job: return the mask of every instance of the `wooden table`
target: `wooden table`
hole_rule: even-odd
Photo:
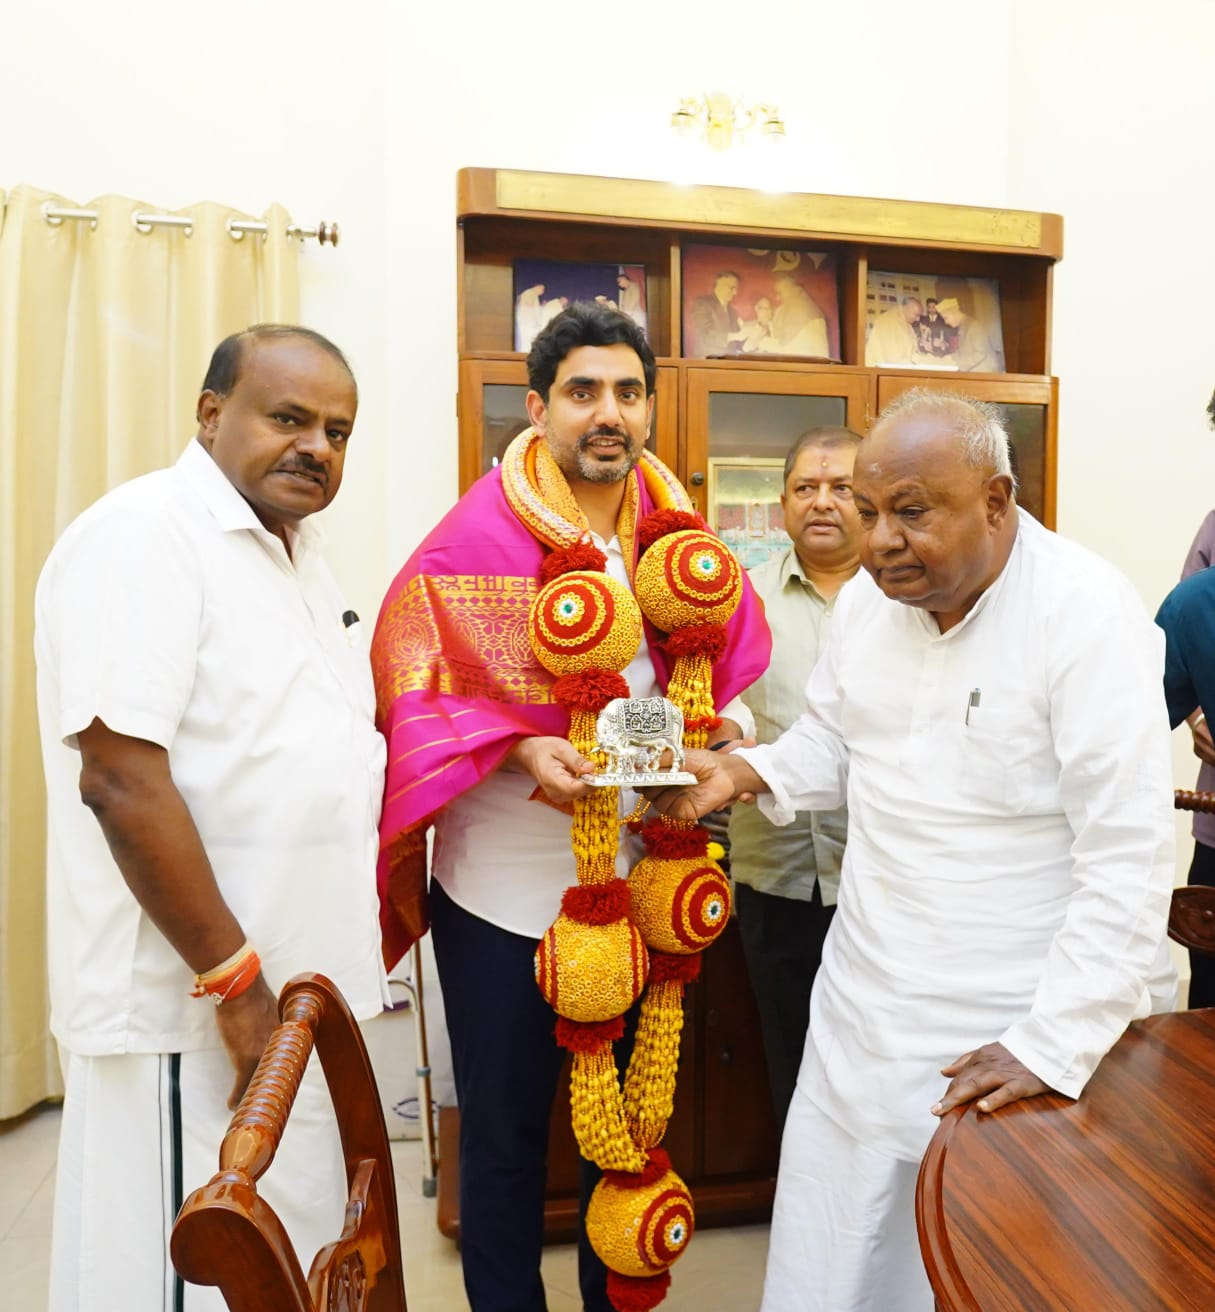
[[[1047,1094],[983,1116],[971,1104],[946,1115],[922,1163],[917,1193],[917,1219],[924,1258],[941,1312],[1211,1312],[1215,1307],[1215,1008],[1152,1017],[1134,1024],[1101,1064],[1079,1102]]]

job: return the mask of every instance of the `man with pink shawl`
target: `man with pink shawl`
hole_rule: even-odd
[[[466,1290],[473,1312],[545,1307],[540,1262],[549,1117],[563,1057],[554,1037],[554,1015],[535,985],[533,955],[575,876],[567,805],[588,789],[579,777],[593,768],[568,742],[569,715],[552,697],[553,678],[534,659],[526,631],[530,604],[545,581],[549,555],[603,570],[631,588],[639,523],[655,509],[688,517],[692,503],[671,473],[645,449],[653,416],[656,364],[643,332],[629,317],[603,305],[575,304],[538,335],[528,359],[530,429],[514,440],[502,464],[479,480],[424,541],[395,580],[381,610],[373,647],[380,727],[388,740],[388,774],[381,834],[380,881],[385,957],[393,962],[430,924],[446,1009],[460,1112],[461,1247]],[[771,644],[761,605],[749,589],[728,628],[728,647],[714,666],[714,705],[725,710],[715,740],[742,737],[746,708],[732,702],[767,666]],[[645,643],[623,674],[633,696],[656,695],[666,689],[670,665],[660,634],[647,626]],[[578,1257],[584,1307],[608,1312],[603,1268],[584,1240]],[[426,886],[426,831],[435,829],[429,895]],[[631,839],[624,829],[618,873],[627,872]],[[584,1162],[584,1206],[596,1175]]]

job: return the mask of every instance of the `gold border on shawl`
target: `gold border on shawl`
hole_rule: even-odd
[[[415,575],[385,611],[378,627],[372,655],[380,716],[384,717],[398,697],[410,692],[429,692],[517,704],[550,704],[552,677],[537,664],[527,639],[527,619],[538,587],[534,577],[480,574]]]

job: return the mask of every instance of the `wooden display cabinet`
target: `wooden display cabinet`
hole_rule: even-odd
[[[514,350],[514,261],[523,259],[644,265],[649,335],[660,366],[654,448],[707,510],[708,459],[784,450],[811,424],[842,422],[863,433],[886,401],[911,385],[953,388],[1000,405],[1009,424],[1021,474],[1023,505],[1053,528],[1057,384],[1050,376],[1052,275],[1062,251],[1062,219],[1053,214],[924,203],[798,194],[772,195],[741,189],[467,168],[458,174],[457,235],[460,472],[461,492],[471,485],[525,422],[526,356]],[[749,248],[808,247],[834,255],[838,274],[841,361],[825,364],[769,355],[706,360],[683,355],[681,276],[684,245],[705,242]],[[998,283],[1006,374],[987,374],[865,367],[866,288],[870,269],[992,280]]]
[[[526,421],[526,356],[514,350],[514,264],[518,258],[644,266],[649,338],[659,362],[653,449],[678,474],[706,515],[713,461],[772,463],[806,428],[827,422],[866,432],[882,406],[911,386],[954,388],[1002,407],[1017,456],[1022,503],[1048,526],[1054,525],[1057,383],[1050,375],[1052,272],[1063,251],[1060,217],[1021,211],[811,195],[772,195],[738,189],[469,168],[458,175],[457,236],[460,479],[462,492],[495,462]],[[689,991],[676,1108],[665,1144],[695,1196],[698,1224],[755,1221],[767,1215],[773,1194],[777,1149],[758,1024],[735,925],[705,957],[702,980]],[[840,361],[830,364],[769,355],[700,360],[682,353],[682,251],[689,242],[769,250],[808,248],[833,254],[838,272]],[[869,270],[994,280],[998,285],[1006,374],[987,374],[865,367],[866,298]],[[554,1108],[546,1234],[555,1239],[574,1235],[577,1201],[576,1155],[564,1093]],[[440,1229],[459,1235],[455,1137],[458,1115],[450,1108],[441,1119]]]

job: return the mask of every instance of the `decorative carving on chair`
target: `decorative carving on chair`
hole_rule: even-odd
[[[273,1033],[220,1148],[219,1172],[189,1196],[174,1225],[170,1249],[176,1269],[191,1283],[218,1286],[232,1312],[406,1312],[392,1159],[374,1076],[358,1026],[338,989],[322,975],[305,973],[288,982],[280,998],[280,1024]],[[281,1220],[257,1191],[257,1182],[272,1162],[314,1046],[319,1057],[332,1098],[346,1164],[347,1190],[343,1231],[317,1253],[307,1279]]]
[[[278,1146],[314,1045],[314,1033],[323,1011],[323,999],[315,991],[300,991],[284,1007],[282,1022],[275,1032],[231,1122],[220,1149],[220,1167],[222,1171],[237,1171],[256,1182],[268,1167]]]
[[[1174,793],[1174,809],[1196,812],[1209,813],[1215,812],[1215,793],[1178,789]]]
[[[348,1253],[332,1271],[330,1276],[327,1307],[333,1312],[362,1312],[367,1281],[366,1270],[361,1254],[357,1250]]]

